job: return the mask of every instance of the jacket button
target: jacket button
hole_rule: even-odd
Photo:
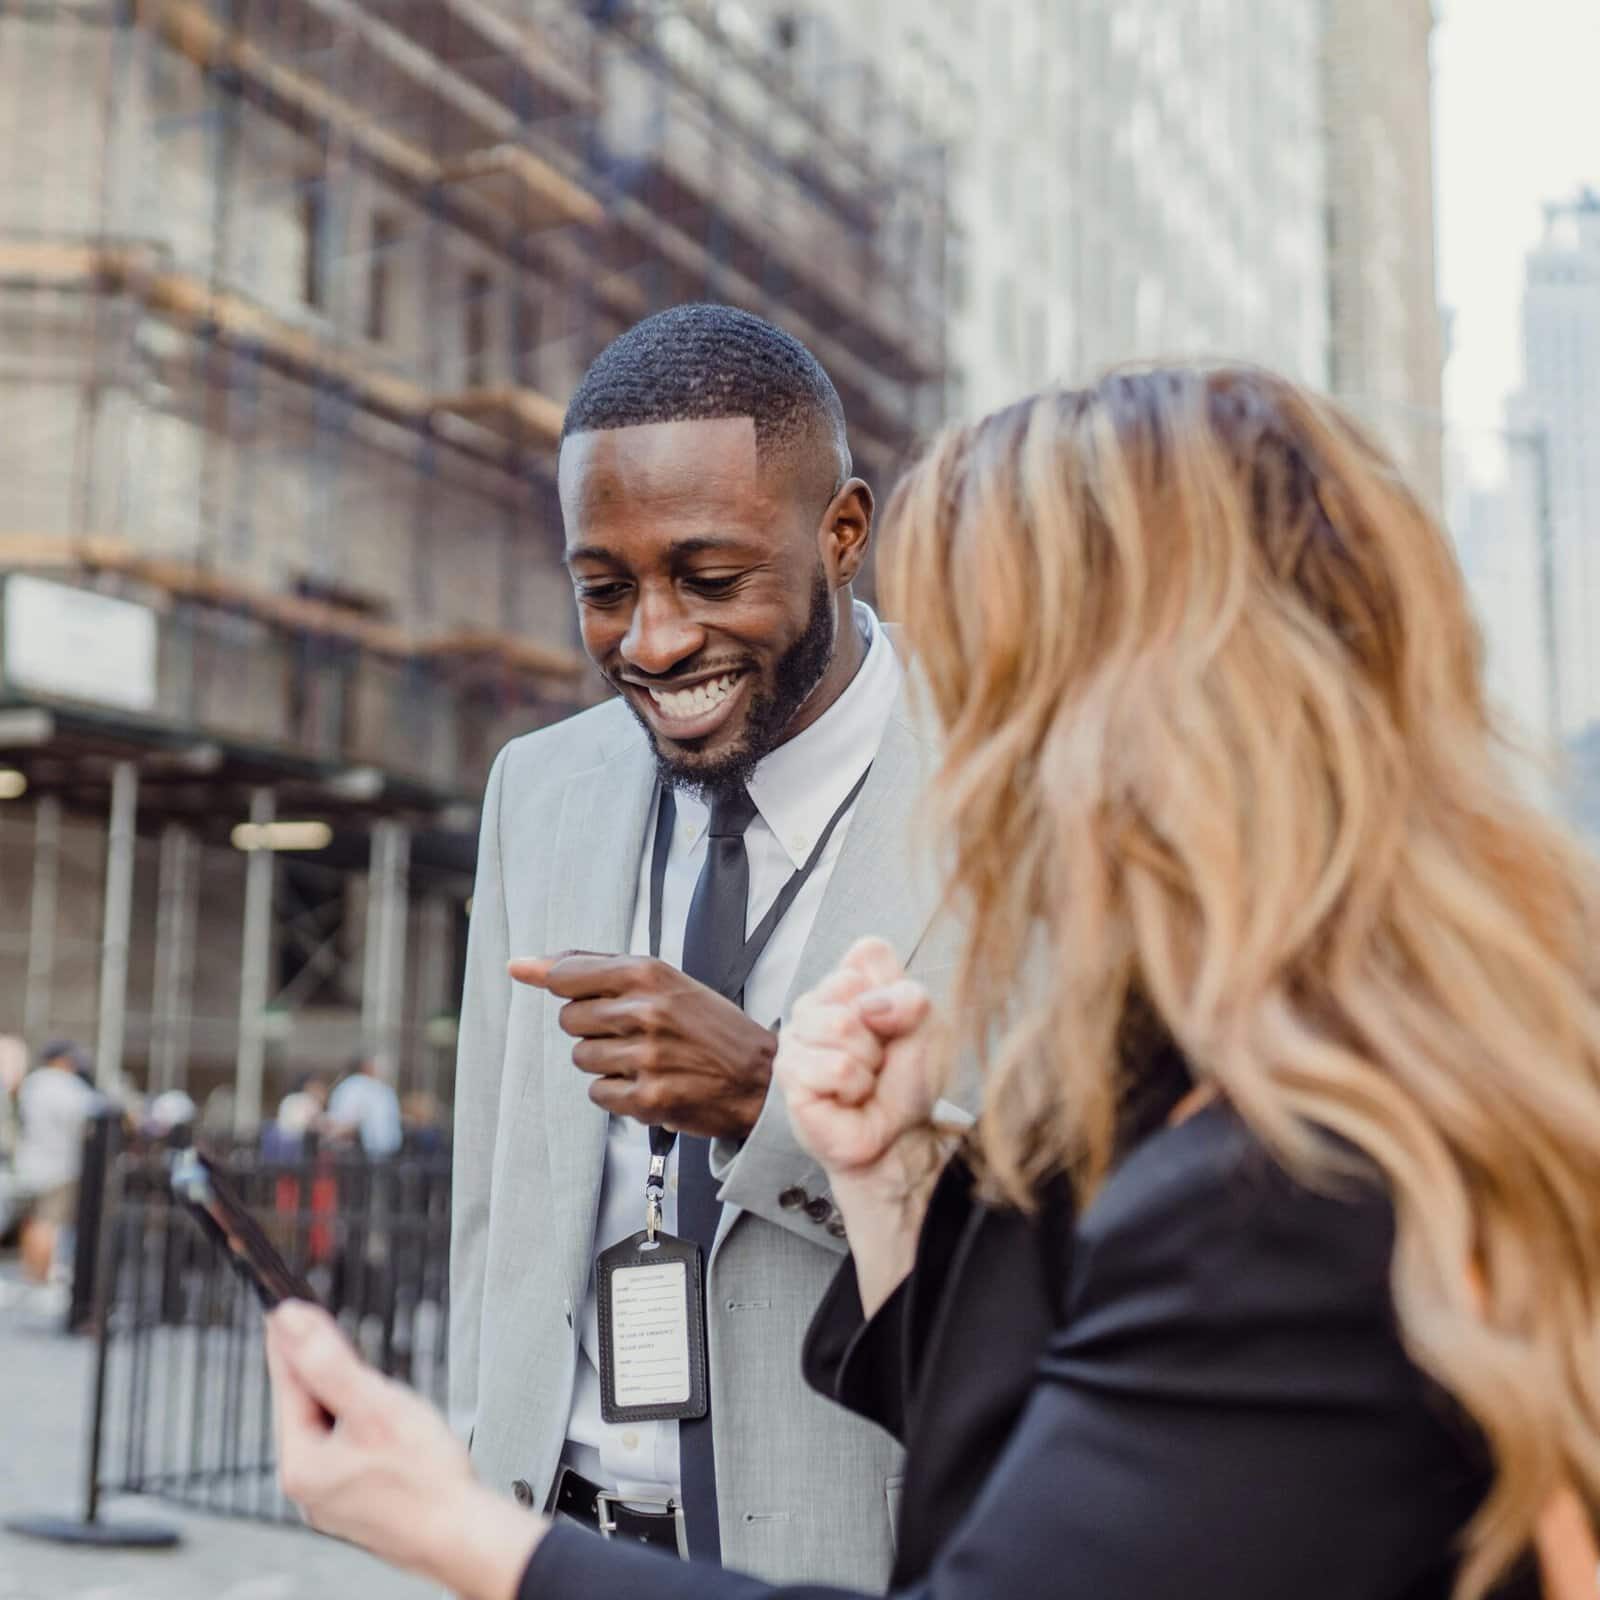
[[[826,1231],[830,1236],[841,1239],[846,1236],[846,1228],[842,1219],[836,1216],[828,1221],[826,1225]]]
[[[805,1212],[812,1221],[819,1224],[825,1222],[832,1215],[833,1209],[831,1202],[827,1198],[819,1197],[805,1204]]]
[[[794,1210],[806,1207],[809,1197],[804,1188],[796,1186],[783,1190],[778,1197],[778,1202],[781,1207],[788,1210]]]
[[[526,1480],[518,1479],[513,1482],[512,1489],[513,1496],[517,1504],[525,1508],[531,1507],[534,1502],[534,1494],[531,1486]]]

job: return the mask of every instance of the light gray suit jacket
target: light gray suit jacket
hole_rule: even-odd
[[[450,1346],[451,1412],[485,1482],[544,1500],[555,1474],[568,1423],[603,1170],[607,1116],[592,1104],[549,997],[507,979],[507,957],[575,949],[626,950],[654,781],[653,754],[627,708],[615,700],[509,744],[496,761],[486,790],[460,1035],[456,1095]],[[794,1199],[826,1196],[824,1173],[797,1145],[776,1091],[744,1145],[713,1148],[725,1210],[708,1267],[709,1357],[723,1561],[773,1580],[801,1579],[881,1590],[888,1575],[901,1465],[888,1437],[810,1392],[801,1379],[800,1344],[844,1247]],[[910,838],[912,813],[936,754],[901,697],[859,800],[795,980],[790,1001],[824,976],[858,936],[885,936],[917,977],[942,991],[958,952],[951,926],[934,922],[938,888]]]

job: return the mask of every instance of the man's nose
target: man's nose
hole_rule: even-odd
[[[647,594],[641,594],[620,647],[624,661],[641,672],[654,675],[664,674],[699,651],[704,643],[704,632],[671,597]]]

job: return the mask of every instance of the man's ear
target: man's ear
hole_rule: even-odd
[[[822,557],[836,588],[841,588],[851,583],[864,566],[870,546],[873,525],[874,501],[871,489],[863,479],[852,477],[836,492],[825,513],[821,530]]]

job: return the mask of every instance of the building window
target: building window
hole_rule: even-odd
[[[314,309],[324,309],[326,300],[327,207],[325,181],[319,177],[308,181],[302,188],[299,205],[302,251],[301,293],[304,304]]]
[[[1010,366],[1016,363],[1016,294],[1014,281],[1008,274],[996,280],[994,305],[996,350],[1002,361]]]
[[[1027,346],[1027,357],[1029,365],[1029,382],[1035,386],[1043,386],[1050,371],[1051,355],[1050,324],[1048,310],[1044,305],[1036,303],[1030,307],[1028,315]]]
[[[350,648],[309,634],[298,635],[289,656],[288,716],[290,734],[296,745],[312,755],[326,759],[340,759],[346,752],[350,729],[350,689],[354,662]]]
[[[380,343],[388,337],[393,252],[399,237],[399,227],[395,217],[378,211],[372,215],[368,275],[365,331],[367,338]]]
[[[463,316],[464,371],[466,387],[471,388],[483,387],[487,381],[488,322],[488,298],[491,291],[491,283],[488,273],[480,269],[472,269],[465,274]]]
[[[541,340],[541,303],[524,293],[517,293],[512,302],[512,360],[514,381],[519,385],[530,388],[539,388],[539,351]]]
[[[471,901],[451,898],[450,955],[452,977],[451,1004],[458,1012],[460,998],[464,992],[466,980]]]
[[[993,215],[998,222],[1009,227],[1014,217],[1016,205],[1016,172],[1017,158],[1015,146],[1008,141],[1002,141],[997,145],[994,164],[990,172]]]
[[[346,878],[343,873],[309,862],[285,859],[276,862],[277,940],[277,1002],[293,1010],[301,1007],[350,1008],[359,1002],[349,981],[350,949]]]
[[[1011,19],[1009,11],[997,10],[993,17],[986,20],[990,29],[990,61],[989,65],[990,91],[1001,104],[1009,98],[1012,86],[1012,54]]]
[[[946,299],[951,312],[957,315],[964,313],[968,307],[970,294],[970,275],[966,240],[962,234],[952,231],[946,237]]]
[[[944,407],[946,419],[965,420],[967,401],[965,381],[963,375],[953,367],[948,369],[944,387]]]

